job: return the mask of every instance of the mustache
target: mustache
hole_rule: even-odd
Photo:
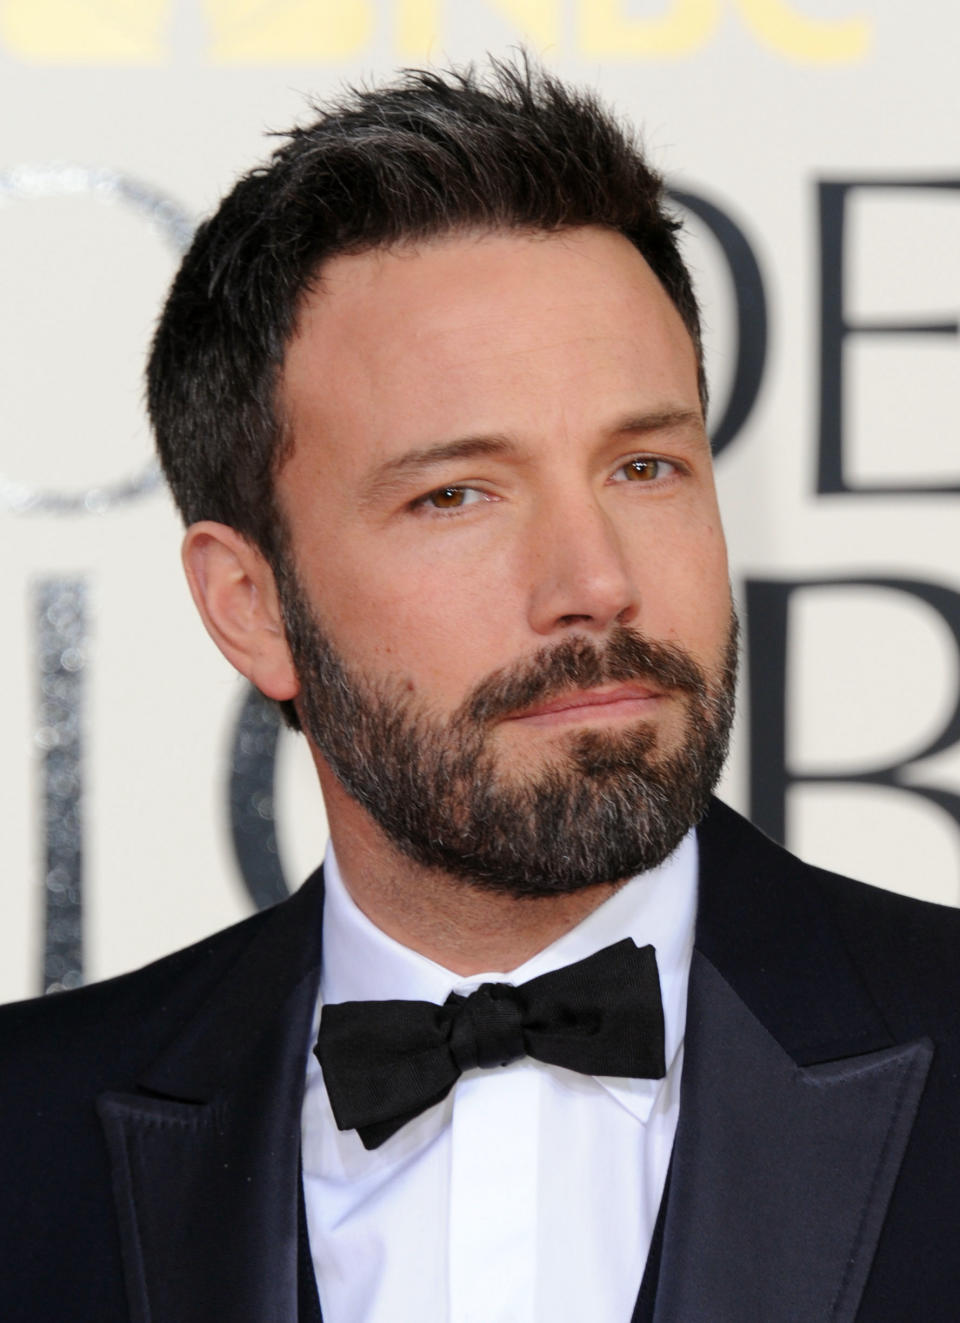
[[[676,645],[652,640],[634,630],[619,624],[602,643],[577,635],[557,645],[544,647],[527,659],[494,672],[476,686],[457,712],[456,721],[469,725],[488,724],[539,702],[549,701],[570,689],[585,689],[612,682],[639,681],[667,690],[687,693],[702,699],[707,696],[707,682],[703,670],[685,650]]]

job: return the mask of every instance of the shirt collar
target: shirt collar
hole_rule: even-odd
[[[485,982],[505,981],[518,984],[581,959],[627,936],[641,946],[652,944],[656,950],[665,1021],[665,1057],[668,1073],[681,1048],[684,1036],[688,980],[696,919],[698,856],[696,834],[692,829],[662,865],[635,876],[576,926],[511,972],[487,971],[464,978],[388,936],[363,914],[349,895],[340,873],[332,845],[328,846],[324,867],[323,958],[320,991],[321,1002],[404,999],[443,1003],[451,991],[468,993]],[[646,1121],[662,1082],[597,1076],[598,1082],[639,1120]]]

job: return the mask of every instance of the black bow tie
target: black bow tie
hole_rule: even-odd
[[[411,1000],[348,1002],[323,1006],[316,1052],[338,1128],[357,1130],[366,1149],[377,1148],[407,1122],[443,1099],[465,1069],[503,1065],[525,1055],[584,1074],[660,1078],[665,1074],[663,1018],[655,951],[624,939],[578,962],[515,987],[506,983],[485,983],[467,997],[452,992],[443,1005]]]

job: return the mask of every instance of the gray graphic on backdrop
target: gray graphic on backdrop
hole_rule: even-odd
[[[246,890],[257,908],[264,909],[287,896],[290,889],[285,877],[277,841],[274,802],[278,742],[282,727],[279,708],[251,685],[247,687],[235,726],[228,780],[231,833],[236,861]]]
[[[34,738],[41,755],[40,774],[43,817],[45,911],[42,992],[50,992],[79,986],[83,979],[82,932],[83,832],[82,711],[84,670],[86,663],[86,584],[80,579],[45,579],[34,586],[32,595],[39,668],[38,722]]]
[[[42,807],[44,916],[42,990],[48,992],[77,987],[83,982],[83,869],[84,847],[83,788],[83,679],[87,668],[87,582],[80,576],[42,578],[31,590],[38,668],[38,702],[34,740],[39,753],[39,790]],[[194,223],[178,205],[158,192],[113,170],[58,163],[42,165],[22,165],[0,171],[0,206],[31,199],[86,195],[101,203],[128,208],[140,214],[178,255],[190,243]],[[163,485],[157,461],[151,459],[137,474],[73,491],[54,490],[0,475],[0,509],[16,514],[48,514],[70,516],[105,513],[148,495]]]
[[[88,195],[99,202],[132,209],[142,215],[179,255],[189,244],[194,228],[192,220],[172,200],[138,181],[110,169],[59,163],[33,165],[24,164],[0,171],[0,206],[18,200],[83,195]],[[156,460],[151,458],[140,472],[128,477],[73,491],[61,491],[11,479],[0,473],[0,509],[20,514],[32,513],[62,515],[100,514],[148,495],[161,487],[163,480]]]

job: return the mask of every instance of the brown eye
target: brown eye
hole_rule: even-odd
[[[655,459],[647,458],[637,458],[626,463],[622,470],[628,481],[647,482],[659,476],[661,462]]]
[[[445,487],[430,493],[428,499],[431,505],[438,509],[451,509],[460,507],[464,504],[465,496],[465,489],[458,487]]]

